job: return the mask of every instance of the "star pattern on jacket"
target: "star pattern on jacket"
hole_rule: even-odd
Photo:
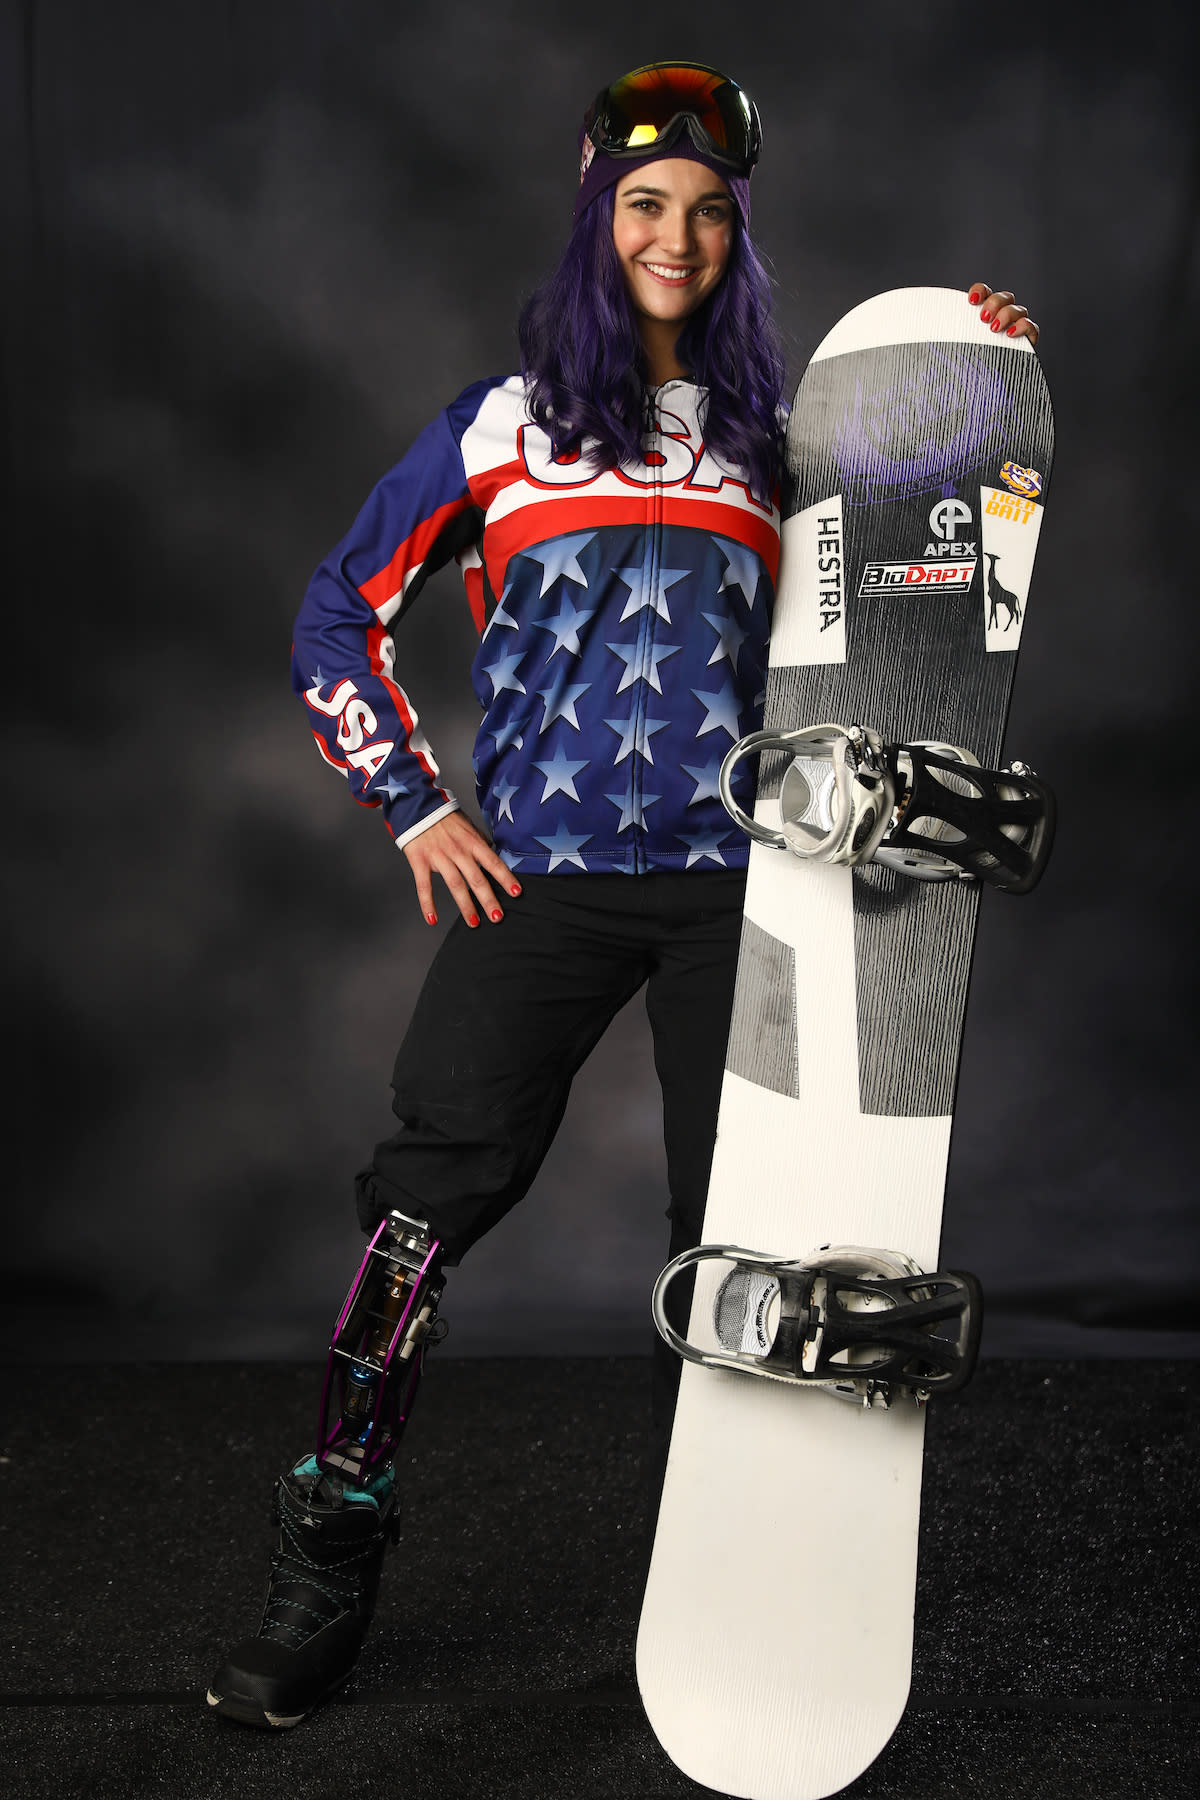
[[[517,651],[501,657],[498,661],[485,670],[492,684],[493,699],[497,698],[502,691],[510,690],[523,694],[527,691],[524,685],[516,676],[516,669],[529,653],[525,651]]]
[[[580,728],[576,710],[576,703],[591,687],[592,683],[572,683],[569,679],[571,669],[564,667],[563,671],[548,688],[536,690],[544,702],[545,712],[539,735],[543,734],[557,718],[562,718],[578,732]]]
[[[676,834],[689,850],[685,868],[690,868],[696,863],[707,858],[723,867],[727,866],[719,846],[727,840],[730,834],[719,829],[711,829],[693,834]]]
[[[732,669],[736,672],[738,654],[742,644],[749,634],[748,629],[742,627],[729,614],[717,614],[705,612],[701,616],[717,632],[718,642],[708,660],[709,667],[727,657]]]
[[[723,593],[734,587],[739,588],[748,606],[753,607],[758,585],[762,572],[762,566],[754,552],[744,545],[715,535],[713,540],[726,562],[726,571],[717,593]]]
[[[708,799],[716,799],[720,798],[719,783],[719,772],[724,758],[717,756],[705,765],[693,765],[681,764],[684,773],[690,776],[696,783],[696,790],[688,803],[689,807]]]
[[[594,833],[572,834],[568,829],[565,821],[560,821],[556,831],[552,836],[537,835],[536,840],[551,853],[547,873],[553,873],[556,868],[564,864],[572,864],[586,871],[586,865],[579,852],[583,845],[588,842]]]
[[[604,797],[620,810],[621,817],[617,827],[618,835],[633,826],[639,829],[644,827],[644,816],[647,809],[660,800],[661,795],[635,791],[632,782],[625,793],[608,794]]]
[[[595,616],[595,609],[576,609],[568,596],[563,595],[558,615],[534,621],[534,628],[552,633],[555,639],[554,646],[549,653],[548,660],[563,649],[577,657],[581,651],[579,627]]]
[[[646,608],[650,608],[668,623],[672,621],[666,598],[667,590],[686,578],[692,572],[687,569],[664,568],[660,564],[652,543],[648,542],[641,567],[618,567],[613,571],[632,591],[621,615],[621,623]]]
[[[546,778],[540,804],[544,804],[554,794],[563,793],[578,804],[579,796],[572,778],[588,766],[588,759],[572,760],[567,758],[564,747],[560,746],[551,759],[535,762],[531,765],[544,774]]]
[[[495,740],[498,754],[513,746],[517,749],[523,748],[523,736],[520,731],[520,719],[508,719],[486,734]]]
[[[640,755],[648,763],[653,764],[654,760],[649,741],[652,736],[666,728],[670,721],[648,718],[635,710],[628,719],[607,719],[603,722],[617,734],[621,741],[615,761],[619,764],[632,754]]]
[[[590,544],[596,533],[588,532],[556,538],[521,551],[522,556],[541,565],[542,571],[539,598],[543,598],[556,580],[563,577],[586,588],[590,585],[578,559],[579,553]]]
[[[682,646],[673,644],[656,644],[640,641],[631,645],[608,642],[605,647],[620,658],[625,664],[624,672],[616,690],[619,695],[639,680],[644,680],[655,692],[662,693],[658,664],[681,650]]]
[[[494,817],[496,821],[506,818],[513,823],[511,807],[512,800],[519,791],[519,784],[515,784],[501,778],[495,784],[492,790],[496,803]]]
[[[499,758],[521,751],[533,731],[543,751],[529,764],[490,761],[477,774],[490,791],[489,817],[546,849],[545,870],[611,866],[617,841],[625,846],[653,827],[653,809],[672,804],[679,825],[686,810],[696,818],[696,830],[674,833],[679,866],[730,866],[729,846],[743,843],[737,831],[730,837],[720,805],[719,777],[724,752],[714,747],[715,734],[731,743],[759,720],[746,709],[746,679],[739,667],[751,629],[760,567],[753,552],[713,533],[707,562],[681,570],[660,544],[637,565],[618,556],[604,560],[605,532],[576,533],[515,559],[490,622],[518,632],[520,647],[485,666],[499,720],[483,733]],[[644,771],[655,766],[654,739],[668,733],[674,760],[646,792]],[[744,767],[733,778],[739,800],[751,806],[754,776]],[[607,832],[591,830],[599,797],[616,811]],[[686,594],[668,642],[657,635],[670,621],[668,594]],[[612,623],[635,623],[632,643],[612,634]],[[579,831],[556,813],[555,803],[578,811]],[[545,808],[551,817],[553,836],[537,831],[537,815]],[[524,800],[519,772],[523,766],[537,774]],[[629,591],[624,601],[613,592],[613,576]],[[623,715],[610,704],[619,695],[628,701]],[[540,573],[518,574],[526,558]],[[700,672],[707,667],[718,677],[705,683]],[[597,661],[596,649],[602,644],[609,662]],[[652,695],[667,703],[650,712]],[[614,738],[597,739],[601,723]],[[621,850],[623,860],[642,852]]]
[[[394,803],[397,798],[410,794],[412,790],[409,784],[397,781],[394,775],[389,770],[386,781],[379,781],[376,791],[386,795],[388,801]]]
[[[702,737],[712,731],[720,729],[726,731],[732,741],[736,741],[740,734],[738,694],[730,677],[718,692],[708,692],[697,689],[692,690],[693,695],[706,708],[706,716],[696,732],[696,737]]]
[[[505,609],[505,603],[512,590],[512,583],[507,583],[504,588],[481,637],[485,640],[494,627],[500,627],[520,630],[519,621],[513,618]]]

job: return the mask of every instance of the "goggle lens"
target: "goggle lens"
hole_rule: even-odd
[[[696,120],[717,156],[748,171],[757,158],[762,137],[756,109],[736,83],[705,65],[677,63],[647,65],[622,78],[598,97],[589,134],[598,148],[610,154],[642,150],[655,144],[681,114]]]

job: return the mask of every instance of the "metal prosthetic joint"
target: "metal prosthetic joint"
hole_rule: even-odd
[[[443,1339],[448,1326],[436,1316],[445,1281],[441,1273],[441,1247],[424,1222],[394,1211],[379,1225],[335,1324],[322,1393],[316,1459],[323,1472],[359,1488],[391,1466],[409,1417],[422,1374],[426,1350]]]

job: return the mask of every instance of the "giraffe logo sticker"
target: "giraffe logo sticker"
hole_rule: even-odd
[[[1029,587],[1044,506],[1026,497],[1014,505],[1014,493],[1003,488],[982,487],[979,519],[983,568],[983,625],[986,649],[990,652],[1012,651],[1018,648],[1026,610]]]
[[[998,616],[1002,608],[1007,616],[1003,629],[1006,633],[1014,624],[1019,625],[1022,615],[1022,609],[1017,595],[1004,588],[997,574],[998,555],[989,551],[985,556],[989,566],[986,579],[986,589],[988,601],[988,630],[999,629]]]

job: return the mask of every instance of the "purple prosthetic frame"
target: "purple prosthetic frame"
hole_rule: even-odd
[[[322,1393],[316,1455],[320,1469],[359,1488],[387,1469],[395,1455],[414,1402],[428,1345],[440,1341],[446,1327],[436,1319],[443,1286],[440,1268],[440,1242],[431,1238],[424,1224],[393,1211],[380,1226],[372,1240],[335,1324]]]

